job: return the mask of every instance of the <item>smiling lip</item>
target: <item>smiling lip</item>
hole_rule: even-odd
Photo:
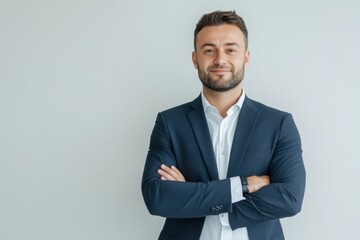
[[[223,74],[231,72],[231,70],[227,69],[213,69],[209,70],[210,72],[218,74]]]

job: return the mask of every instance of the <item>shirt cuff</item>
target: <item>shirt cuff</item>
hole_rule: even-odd
[[[245,197],[243,196],[241,180],[240,181],[240,177],[232,177],[230,178],[231,192],[231,197],[232,203],[235,203],[245,199]]]

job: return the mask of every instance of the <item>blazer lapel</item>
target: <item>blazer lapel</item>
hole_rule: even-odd
[[[209,131],[201,100],[201,96],[200,96],[194,100],[190,106],[194,109],[188,113],[188,118],[191,125],[198,144],[200,150],[203,157],[204,163],[206,167],[211,180],[219,179],[214,152]]]
[[[241,170],[241,163],[244,157],[248,144],[250,140],[257,121],[260,113],[251,106],[251,100],[246,97],[240,112],[239,115],[234,137],[231,150],[228,169],[227,176],[228,177],[236,176]]]

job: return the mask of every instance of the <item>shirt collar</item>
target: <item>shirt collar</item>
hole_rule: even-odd
[[[242,89],[242,93],[240,97],[236,103],[231,107],[229,109],[227,113],[229,115],[233,114],[232,113],[235,109],[236,108],[240,110],[241,110],[243,104],[245,99],[245,91],[246,90]],[[205,96],[204,95],[202,91],[201,93],[201,98],[203,107],[205,114],[208,110],[212,109],[212,111],[216,110],[217,112],[217,109],[209,103]]]

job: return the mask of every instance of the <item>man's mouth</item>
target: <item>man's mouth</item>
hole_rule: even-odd
[[[210,69],[209,72],[217,74],[224,74],[229,73],[232,71],[229,69],[225,69],[221,68],[219,69]]]

